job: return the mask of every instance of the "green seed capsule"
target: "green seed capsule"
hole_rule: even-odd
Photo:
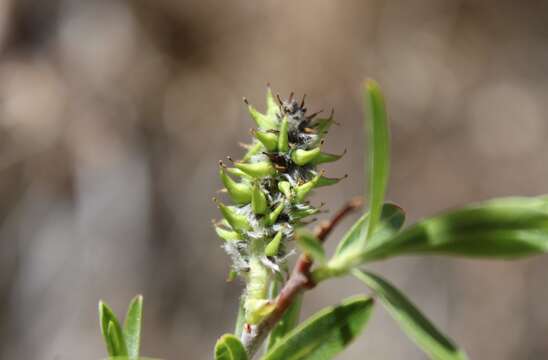
[[[252,230],[248,220],[246,216],[239,214],[231,207],[229,207],[219,202],[218,206],[223,216],[230,225],[234,230],[247,231]]]
[[[245,101],[248,106],[248,111],[250,115],[252,118],[260,128],[266,130],[275,129],[276,127],[276,123],[272,118],[265,115],[257,111],[253,106],[248,103],[246,99],[243,100]]]
[[[316,165],[320,164],[333,162],[338,160],[344,156],[346,152],[346,150],[340,155],[336,154],[324,153],[323,152],[319,154],[316,158],[314,158],[311,162],[312,165]]]
[[[248,161],[253,156],[257,154],[262,150],[262,146],[261,143],[257,142],[250,147],[242,159],[242,161]]]
[[[242,183],[239,183],[235,181],[227,175],[225,168],[221,166],[220,173],[220,177],[228,193],[233,200],[235,202],[239,204],[246,204],[251,202],[252,189],[250,185]]]
[[[278,187],[279,191],[283,193],[286,197],[286,198],[290,198],[291,196],[291,186],[289,182],[286,181],[282,181],[278,183]]]
[[[275,169],[269,161],[262,161],[255,163],[235,163],[235,167],[239,169],[248,175],[254,178],[259,178],[275,174]]]
[[[274,237],[267,245],[265,248],[265,255],[268,256],[276,256],[278,253],[280,245],[281,240],[283,235],[281,231],[279,231]]]
[[[245,173],[239,169],[237,168],[226,168],[227,173],[228,173],[232,175],[237,176],[251,180],[253,180],[253,177]]]
[[[269,213],[266,220],[267,220],[267,225],[273,225],[277,220],[279,216],[282,212],[285,207],[285,203],[283,202],[282,202],[270,213]]]
[[[281,152],[287,152],[289,148],[288,137],[288,121],[287,117],[284,117],[281,123],[279,132],[278,145],[278,150]]]
[[[270,87],[267,88],[267,92],[266,99],[267,109],[266,113],[268,117],[276,117],[276,116],[279,111],[279,107],[275,99],[271,89]]]
[[[271,132],[253,131],[253,135],[262,143],[267,150],[267,151],[272,152],[276,151],[278,146],[278,136],[275,134]]]
[[[311,180],[301,185],[297,186],[296,190],[295,191],[295,200],[298,202],[302,202],[304,199],[317,184],[320,179],[322,175],[320,173]]]
[[[222,228],[223,227],[215,226],[215,230],[218,236],[222,239],[226,241],[230,241],[239,240],[240,238],[238,234],[234,231],[227,230]]]
[[[263,214],[267,211],[268,205],[266,197],[258,183],[256,183],[253,187],[252,191],[252,195],[251,199],[252,209],[255,214]]]
[[[307,209],[293,211],[291,214],[291,218],[294,220],[299,220],[312,215],[316,214],[321,210],[316,208],[311,207]]]
[[[294,163],[295,163],[300,166],[303,166],[309,163],[319,156],[322,150],[318,147],[310,150],[296,149],[296,150],[292,152],[291,157]]]

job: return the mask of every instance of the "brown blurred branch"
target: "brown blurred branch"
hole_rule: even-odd
[[[308,289],[312,288],[316,285],[312,280],[310,276],[310,270],[313,263],[312,259],[305,254],[300,255],[291,274],[275,301],[275,308],[260,324],[254,327],[247,327],[242,333],[242,341],[248,353],[250,360],[254,355],[259,347],[298,295]],[[316,237],[323,243],[327,237],[339,222],[350,213],[362,206],[362,202],[361,198],[354,198],[338,211],[332,219],[319,225],[315,232]]]

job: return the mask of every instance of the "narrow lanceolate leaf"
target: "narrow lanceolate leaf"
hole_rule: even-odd
[[[359,247],[361,248],[365,235],[365,231],[362,231],[367,228],[367,226],[369,219],[369,212],[366,212],[358,219],[346,233],[341,240],[337,246],[335,252],[334,256],[336,257],[348,251],[349,249]]]
[[[383,305],[405,333],[433,360],[465,360],[467,357],[464,351],[460,349],[447,337],[438,330],[417,308],[413,303],[409,300],[397,289],[385,280],[374,274],[356,269],[352,271],[356,277],[362,281],[376,294]]]
[[[215,348],[215,360],[247,360],[248,358],[245,350],[243,346],[238,338],[231,334],[224,334],[217,342]]]
[[[382,93],[377,83],[371,79],[365,82],[364,99],[367,114],[366,125],[368,141],[368,193],[370,212],[370,219],[368,223],[367,236],[371,236],[375,229],[379,221],[389,176],[390,144],[388,122]]]
[[[127,356],[127,352],[121,332],[117,329],[117,325],[112,321],[109,321],[107,328],[107,348],[110,348],[117,357],[120,356],[124,357]]]
[[[237,316],[235,324],[235,330],[234,332],[237,337],[240,338],[243,331],[243,328],[245,324],[245,317],[244,300],[240,299],[239,303]]]
[[[305,253],[311,257],[311,258],[320,263],[324,263],[326,259],[324,250],[320,242],[313,234],[309,232],[304,229],[298,229],[296,237],[298,247]]]
[[[100,300],[99,305],[99,318],[101,331],[106,343],[109,356],[127,356],[127,348],[125,343],[120,325],[114,313],[107,304]]]
[[[311,317],[280,340],[261,360],[325,360],[332,359],[345,348],[362,331],[370,316],[373,305],[373,300],[363,295],[345,300],[340,306],[326,308]]]
[[[460,209],[426,219],[416,224],[385,241],[380,243],[372,242],[366,248],[362,256],[362,261],[371,261],[399,255],[420,254],[455,255],[460,256],[509,259],[548,252],[548,210],[544,207],[548,202],[545,198],[513,198],[508,200],[502,199],[470,205]]]
[[[361,262],[360,257],[363,251],[361,244],[366,235],[364,230],[369,219],[367,212],[357,221],[345,235],[337,247],[334,257],[329,262],[330,267],[338,269],[345,269],[357,265]],[[389,203],[385,203],[382,210],[380,222],[375,231],[369,240],[368,246],[378,246],[382,243],[389,240],[400,230],[404,223],[405,219],[405,213],[402,208],[395,204]]]
[[[123,333],[127,348],[129,359],[138,359],[139,355],[142,321],[142,315],[143,299],[142,295],[138,295],[130,303],[126,316],[124,324]]]

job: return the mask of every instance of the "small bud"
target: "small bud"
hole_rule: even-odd
[[[278,150],[281,152],[287,152],[289,148],[288,137],[288,121],[287,117],[284,117],[281,123],[279,131],[278,146]]]
[[[251,105],[246,101],[248,100],[244,98],[244,102],[247,104],[249,113],[252,118],[261,129],[267,130],[274,129],[276,128],[276,124],[272,117],[269,117],[259,112]]]
[[[231,207],[229,207],[221,203],[218,203],[218,206],[222,214],[225,219],[234,230],[240,230],[245,231],[252,230],[248,220],[246,216],[239,214]]]
[[[234,201],[239,204],[248,204],[251,200],[252,189],[250,185],[242,183],[238,183],[228,176],[224,167],[221,162],[220,177],[228,193],[233,200]]]
[[[265,255],[268,256],[276,256],[278,253],[280,245],[281,240],[283,235],[282,231],[279,231],[274,237],[267,245],[265,248]]]
[[[285,181],[281,181],[278,183],[278,187],[279,191],[283,193],[286,197],[286,198],[290,198],[291,196],[291,186],[289,182]]]
[[[255,214],[263,214],[267,211],[268,205],[266,197],[258,183],[257,183],[253,186],[251,199],[252,209]]]
[[[269,161],[262,161],[255,163],[235,163],[235,167],[239,169],[248,175],[254,178],[259,178],[275,174],[275,169]]]
[[[300,166],[303,166],[309,163],[314,160],[314,159],[320,155],[321,151],[319,147],[309,150],[297,149],[291,153],[291,158],[293,162]]]
[[[269,213],[266,220],[268,225],[273,225],[277,220],[279,216],[285,207],[285,203],[283,202],[282,202],[270,213]]]
[[[272,152],[276,151],[278,146],[278,136],[272,132],[252,131],[252,133],[264,146],[267,150],[267,151]]]
[[[323,170],[322,173],[321,173],[316,176],[311,180],[301,185],[297,186],[296,190],[295,191],[295,200],[298,202],[302,202],[304,199],[317,184],[323,174]]]

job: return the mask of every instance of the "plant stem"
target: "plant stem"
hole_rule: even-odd
[[[274,301],[275,305],[274,309],[261,323],[256,326],[245,326],[241,339],[250,359],[252,359],[257,350],[294,300],[298,295],[308,289],[313,288],[316,284],[312,279],[310,270],[312,266],[313,262],[306,254],[301,254],[296,263],[292,273],[277,297]],[[316,236],[322,243],[339,222],[346,216],[353,211],[361,207],[362,203],[361,198],[355,198],[347,203],[343,208],[339,210],[331,220],[320,224],[316,231]]]

